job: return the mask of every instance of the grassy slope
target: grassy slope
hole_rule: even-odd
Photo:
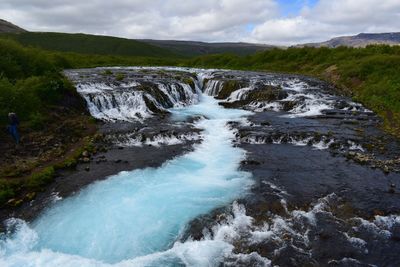
[[[190,41],[159,40],[138,40],[158,47],[167,49],[185,57],[192,57],[212,54],[229,53],[242,56],[251,54],[273,48],[272,46],[252,44],[248,43],[209,43]]]
[[[26,201],[51,180],[55,170],[53,166],[42,168],[55,158],[62,158],[71,147],[65,146],[56,147],[46,143],[49,139],[57,139],[62,143],[60,139],[65,140],[64,144],[70,144],[71,139],[80,139],[85,131],[83,126],[90,125],[90,117],[81,114],[85,112],[85,105],[70,82],[59,73],[68,63],[65,59],[41,50],[32,48],[25,48],[11,40],[0,40],[0,164],[0,206],[11,198],[21,194],[25,194]],[[21,129],[24,138],[24,145],[46,150],[41,156],[32,158],[29,151],[20,151],[13,148],[10,138],[4,132],[7,121],[7,112],[17,112],[21,120]],[[16,205],[21,204],[23,200],[19,199],[12,202]],[[55,131],[60,125],[66,128],[59,132]],[[76,155],[71,155],[69,161],[76,158]],[[69,136],[64,135],[66,131],[70,132]],[[32,138],[32,142],[25,141]],[[65,166],[60,162],[58,166]],[[38,143],[44,143],[38,147]]]
[[[158,47],[142,42],[121,38],[113,37],[82,34],[52,33],[48,32],[23,32],[25,33],[13,34],[1,34],[0,37],[12,39],[26,46],[32,46],[52,51],[67,52],[72,52],[84,54],[110,55],[123,56],[161,57],[175,57],[174,53],[166,49]]]

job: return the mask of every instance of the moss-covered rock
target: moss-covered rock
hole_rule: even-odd
[[[148,84],[144,83],[137,87],[137,90],[145,92],[151,96],[159,103],[165,108],[169,108],[173,106],[173,104],[170,100],[167,95],[161,91],[156,87],[152,86],[152,84]],[[144,101],[145,101],[148,108],[153,112],[159,114],[165,113],[165,111],[156,106],[148,97],[144,97]]]
[[[234,91],[238,90],[247,86],[247,84],[242,81],[236,80],[228,80],[223,82],[222,88],[218,95],[217,94],[216,99],[225,99],[229,97]]]
[[[185,84],[188,84],[192,89],[194,93],[195,91],[195,83],[193,79],[186,77],[182,80]]]
[[[255,90],[250,91],[246,98],[246,100],[251,102],[255,101],[260,102],[270,102],[274,101],[281,100],[288,97],[288,95],[281,87],[269,86],[264,86],[266,87],[259,88]]]
[[[54,167],[49,167],[44,169],[40,172],[34,174],[30,177],[28,179],[26,183],[26,187],[30,189],[33,189],[42,190],[44,186],[48,184],[53,181],[55,175],[55,171]]]
[[[269,86],[264,86],[260,88],[255,89],[249,92],[244,100],[237,101],[233,102],[222,102],[219,104],[223,106],[226,108],[240,108],[249,104],[253,102],[271,102],[284,99],[285,98],[287,98],[288,94],[280,87],[271,86],[267,85]]]

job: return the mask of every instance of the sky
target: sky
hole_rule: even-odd
[[[191,40],[213,42],[229,41],[234,42],[248,42],[281,45],[291,45],[303,43],[324,41],[337,36],[352,35],[364,32],[395,32],[400,31],[400,0],[0,0],[0,17],[30,31],[50,31],[106,35],[138,39],[146,39]]]

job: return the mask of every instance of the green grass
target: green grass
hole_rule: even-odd
[[[71,52],[83,54],[100,55],[130,56],[153,57],[172,57],[176,56],[172,51],[142,42],[123,38],[84,34],[53,33],[49,32],[24,32],[26,33],[12,34],[1,34],[0,38],[9,38],[25,46],[31,46],[51,51],[66,52]]]
[[[54,167],[48,167],[37,173],[32,174],[27,180],[24,185],[25,186],[29,189],[32,190],[43,190],[44,186],[48,184],[53,181],[55,175],[55,171]]]

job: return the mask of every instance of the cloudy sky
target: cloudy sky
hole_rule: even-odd
[[[240,41],[284,45],[325,40],[336,36],[356,34],[362,32],[385,32],[400,31],[400,0],[0,0],[0,17],[28,30],[39,31],[80,32],[134,38],[170,39],[210,41]]]

